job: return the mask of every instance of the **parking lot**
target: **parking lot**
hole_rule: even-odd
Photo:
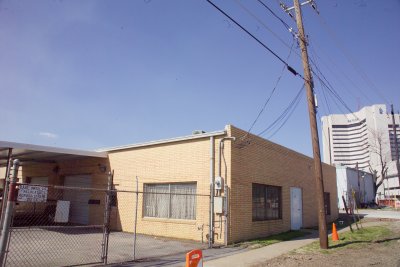
[[[102,265],[102,252],[103,234],[102,227],[91,226],[89,227],[45,227],[13,228],[11,232],[10,243],[7,257],[6,266],[60,266],[83,265]],[[109,237],[108,252],[108,263],[117,263],[138,260],[143,261],[174,254],[187,252],[193,249],[202,248],[205,246],[200,243],[189,241],[174,240],[149,236],[138,234],[136,238],[136,246],[134,246],[134,235],[131,233],[117,232],[112,232]]]

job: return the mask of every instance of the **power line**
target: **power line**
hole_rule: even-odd
[[[357,119],[359,119],[354,113],[347,105],[343,99],[340,96],[334,89],[329,82],[321,72],[323,79],[312,69],[311,68],[312,73],[318,78],[323,86],[324,87],[334,96],[335,96],[342,105]]]
[[[329,103],[328,104],[327,98],[325,92],[326,91],[322,89],[322,83],[319,81],[321,85],[321,89],[323,97],[325,101],[326,106],[328,113],[326,114],[332,114]],[[310,58],[311,62],[313,62],[316,60],[313,60],[313,55],[311,55]],[[319,69],[318,70],[319,72]]]
[[[282,19],[269,7],[262,1],[261,0],[257,0],[261,5],[265,7],[268,11],[282,23],[288,31],[293,34],[295,38],[296,36],[297,35],[293,33],[293,31],[292,27],[291,27]]]
[[[281,73],[278,78],[273,89],[272,90],[270,94],[266,100],[263,106],[260,110],[256,118],[253,122],[248,131],[247,130],[247,134],[249,134],[257,122],[261,115],[265,110],[267,105],[271,99],[272,97],[272,96],[277,88],[280,81],[284,74],[285,66],[282,69]],[[291,48],[291,49],[287,58],[287,60],[289,59],[291,54],[294,43],[294,41]]]
[[[288,43],[287,43],[277,34],[270,28],[260,19],[253,13],[240,2],[240,0],[236,0],[236,2],[242,9],[246,11],[247,15],[248,14],[255,19],[259,23],[268,31],[274,36],[284,45],[288,48],[291,49],[291,48]],[[300,56],[299,53],[298,55]]]
[[[327,57],[332,65],[338,70],[339,70],[344,77],[365,97],[365,99],[372,103],[373,102],[365,92],[348,76],[335,62],[328,54]],[[344,84],[344,83],[334,72],[329,66],[329,64],[325,63],[320,56],[316,53],[316,48],[315,50],[314,44],[317,44],[314,39],[313,43],[310,43],[310,46],[311,50],[316,57],[317,58],[318,58],[331,73],[336,76],[336,78]]]
[[[327,99],[326,95],[325,90],[324,91],[321,87],[322,94],[327,108],[328,114],[332,114],[330,106],[327,100]],[[319,81],[321,85],[322,88],[322,83]]]
[[[304,83],[301,88],[296,95],[285,109],[277,119],[262,131],[257,135],[260,136],[267,132],[268,131],[273,128],[280,122],[284,119],[297,100],[298,99],[300,98],[301,92],[302,94],[304,87]]]
[[[387,103],[389,103],[387,99],[381,94],[379,90],[376,86],[372,81],[350,55],[343,45],[342,45],[334,31],[329,26],[325,20],[320,14],[318,17],[322,25],[327,31],[330,36],[333,40],[337,48],[339,48],[343,54],[350,63],[352,66],[359,74],[366,84],[368,84],[373,91]]]
[[[286,117],[286,118],[283,122],[275,132],[269,136],[268,137],[267,139],[270,139],[284,126],[291,116],[296,109],[299,103],[300,103],[300,98],[301,100],[300,95],[296,100],[292,107],[291,111],[289,113]],[[303,90],[300,91],[303,92]]]
[[[320,69],[315,60],[316,59],[312,59],[312,57],[310,57],[310,61],[313,62],[313,67],[315,67],[315,68],[322,77],[324,77],[325,80],[327,80],[325,76]],[[347,90],[348,95],[349,94],[356,99],[357,98],[351,90]],[[333,89],[333,87],[329,82],[329,84]],[[312,54],[314,53],[309,53]]]
[[[266,49],[273,55],[281,62],[285,65],[290,72],[296,76],[298,76],[304,79],[301,74],[300,74],[284,60],[278,55],[270,48],[261,41],[256,37],[252,34],[240,24],[225,12],[216,5],[211,1],[209,0],[205,0],[209,3],[221,13],[229,19],[245,32],[255,40]]]

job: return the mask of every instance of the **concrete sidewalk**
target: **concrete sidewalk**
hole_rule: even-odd
[[[264,262],[268,260],[289,252],[295,249],[302,247],[311,243],[318,240],[318,231],[313,231],[311,235],[296,239],[282,242],[266,246],[258,249],[248,250],[231,255],[216,259],[209,260],[205,257],[203,265],[206,267],[220,267],[224,266],[237,267],[249,266]]]

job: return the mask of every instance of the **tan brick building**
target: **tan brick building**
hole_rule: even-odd
[[[23,164],[20,174],[21,181],[28,181],[37,177],[48,177],[48,184],[65,184],[66,179],[71,181],[89,177],[85,185],[98,188],[105,188],[107,181],[107,174],[103,169],[114,170],[114,187],[118,192],[113,200],[111,215],[112,229],[132,232],[135,228],[138,233],[158,236],[207,241],[210,223],[210,181],[219,175],[218,169],[229,190],[228,212],[219,210],[223,205],[215,205],[214,226],[214,239],[216,243],[231,243],[304,227],[317,226],[317,208],[315,196],[315,182],[313,176],[313,160],[306,156],[261,138],[229,125],[222,131],[207,133],[200,133],[184,137],[118,147],[102,150],[102,156],[83,156],[73,159],[62,159],[49,163]],[[332,221],[338,217],[336,179],[335,168],[324,164],[323,168],[326,197],[327,220]],[[104,199],[94,191],[88,195],[88,218],[80,221],[89,224],[101,224],[103,213]],[[224,187],[215,193],[223,197],[226,193]],[[228,137],[235,137],[235,141],[225,139]],[[224,138],[224,146],[219,145]],[[222,199],[217,197],[215,203]]]

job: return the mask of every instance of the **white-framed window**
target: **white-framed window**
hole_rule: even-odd
[[[144,217],[168,218],[175,219],[196,220],[196,183],[164,183],[162,184],[144,184]]]

